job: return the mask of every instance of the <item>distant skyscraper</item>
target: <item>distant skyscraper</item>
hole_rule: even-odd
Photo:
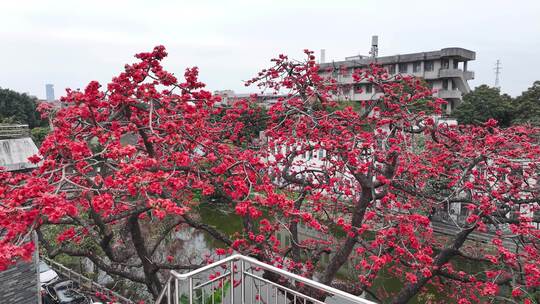
[[[46,84],[46,100],[50,102],[55,100],[54,91],[54,85],[52,84]]]

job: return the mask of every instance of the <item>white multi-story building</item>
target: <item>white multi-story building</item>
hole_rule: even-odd
[[[354,71],[366,68],[372,63],[383,66],[391,75],[401,74],[414,76],[423,78],[434,91],[434,95],[447,100],[446,114],[450,114],[461,101],[464,94],[470,92],[468,81],[474,78],[474,72],[468,70],[468,62],[475,59],[475,52],[461,48],[445,48],[438,51],[423,52],[391,56],[376,57],[376,44],[374,52],[372,48],[372,56],[358,56],[346,57],[344,61],[324,62],[324,51],[321,52],[320,74],[324,76],[330,76],[336,80],[340,89],[339,96],[345,100],[358,101],[374,99],[378,97],[377,89],[371,84],[366,81],[355,83],[352,76]]]

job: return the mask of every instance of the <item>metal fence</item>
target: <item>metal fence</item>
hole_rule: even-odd
[[[343,304],[354,303],[373,304],[375,303],[364,299],[273,266],[261,262],[253,258],[236,254],[219,261],[188,273],[183,274],[173,271],[155,304],[233,304],[240,303],[244,304],[259,303],[290,304],[335,303]]]
[[[60,274],[68,279],[78,283],[80,287],[87,291],[94,292],[98,292],[105,297],[115,303],[126,304],[134,304],[134,302],[113,291],[86,277],[81,274],[76,272],[53,260],[46,257],[40,257],[46,261],[48,265],[58,272]]]

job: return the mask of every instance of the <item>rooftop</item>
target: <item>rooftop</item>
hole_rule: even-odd
[[[319,64],[322,69],[336,67],[363,67],[373,63],[379,64],[381,65],[393,63],[403,63],[419,61],[440,59],[445,57],[456,58],[460,61],[474,60],[476,57],[476,52],[462,48],[454,47],[446,48],[436,51],[413,53],[378,57],[374,58],[360,55],[349,57],[346,60],[323,63]]]

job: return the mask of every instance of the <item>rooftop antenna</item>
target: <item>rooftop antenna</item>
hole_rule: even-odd
[[[498,59],[496,62],[494,69],[495,71],[495,82],[494,87],[496,88],[500,88],[500,75],[502,68],[500,60]]]
[[[371,41],[371,48],[370,52],[369,52],[372,58],[377,58],[378,56],[378,37],[377,35],[373,35]]]

